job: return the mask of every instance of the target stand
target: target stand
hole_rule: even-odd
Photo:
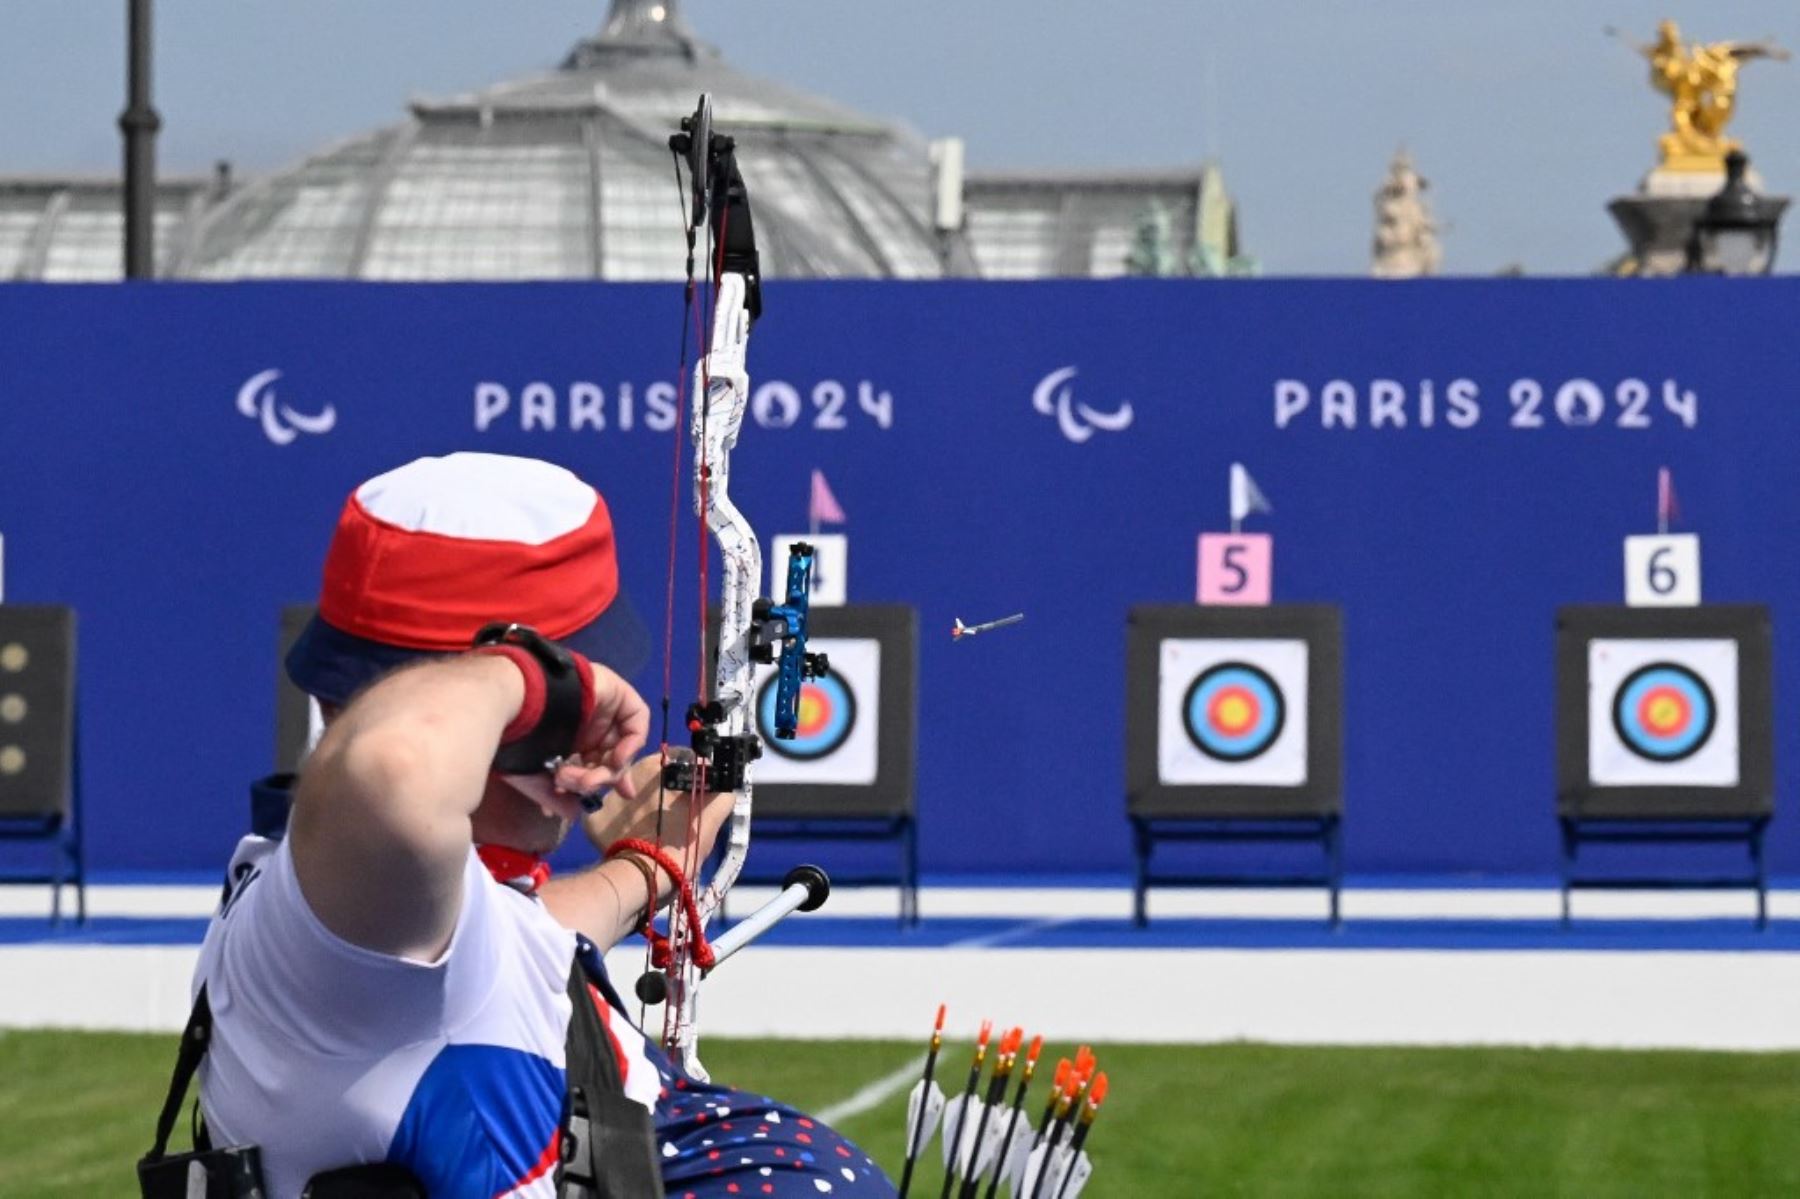
[[[1571,893],[1575,889],[1752,889],[1756,895],[1758,929],[1767,925],[1766,829],[1774,813],[1771,624],[1766,606],[1713,605],[1681,608],[1574,606],[1559,608],[1556,625],[1558,818],[1561,832],[1561,914],[1565,927],[1571,922]],[[1719,876],[1635,875],[1581,875],[1576,868],[1584,844],[1740,843],[1748,852],[1748,873]]]
[[[1135,849],[1134,922],[1145,927],[1151,886],[1314,886],[1328,889],[1331,927],[1340,924],[1342,783],[1341,678],[1341,613],[1329,604],[1246,607],[1149,605],[1132,608],[1127,622],[1126,803]],[[1319,870],[1299,873],[1156,872],[1151,865],[1155,846],[1162,841],[1217,843],[1316,843],[1324,860]]]
[[[85,865],[81,818],[82,810],[75,692],[76,668],[75,612],[64,606],[0,605],[0,840],[47,844],[51,865],[45,870],[0,872],[0,884],[49,885],[52,889],[51,924],[61,923],[63,885],[74,885],[78,923],[86,922]]]
[[[758,666],[754,680],[755,726],[764,748],[754,767],[753,851],[740,880],[747,883],[777,885],[784,874],[755,871],[757,843],[772,840],[887,842],[898,851],[893,870],[831,871],[834,886],[898,885],[901,926],[915,925],[919,918],[915,768],[918,625],[917,610],[903,604],[814,607],[809,613],[808,648],[827,655],[831,667],[826,678],[805,680],[800,698],[797,736],[787,740],[774,736],[775,667]]]

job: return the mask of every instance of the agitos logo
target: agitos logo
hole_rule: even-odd
[[[278,400],[273,384],[281,378],[281,370],[269,369],[254,375],[241,386],[237,394],[236,408],[243,417],[259,419],[264,435],[277,446],[290,444],[300,434],[325,434],[335,426],[336,415],[334,406],[328,403],[316,414],[301,413]]]
[[[1073,382],[1079,370],[1074,366],[1068,366],[1052,372],[1039,382],[1033,392],[1032,403],[1035,410],[1044,416],[1055,416],[1060,430],[1067,440],[1080,445],[1090,439],[1095,431],[1118,432],[1130,427],[1134,416],[1131,404],[1125,401],[1113,412],[1099,411],[1075,400]]]

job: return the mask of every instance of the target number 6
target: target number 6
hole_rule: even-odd
[[[1624,539],[1625,602],[1632,607],[1695,606],[1701,602],[1699,537],[1693,534],[1631,536]]]

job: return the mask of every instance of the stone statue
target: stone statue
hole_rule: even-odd
[[[1122,262],[1127,275],[1154,277],[1238,278],[1255,276],[1261,270],[1257,259],[1241,252],[1235,208],[1217,164],[1209,163],[1203,167],[1192,226],[1183,221],[1178,229],[1176,214],[1158,200],[1152,199],[1135,221],[1131,241]]]
[[[1138,219],[1125,260],[1126,273],[1134,276],[1155,277],[1168,277],[1177,273],[1179,261],[1174,242],[1173,222],[1167,208],[1153,199]]]
[[[1402,149],[1395,153],[1386,178],[1375,194],[1376,225],[1373,246],[1371,275],[1383,278],[1408,278],[1436,275],[1441,267],[1440,227],[1436,222],[1424,197],[1428,182],[1418,173],[1406,151]]]
[[[1722,173],[1725,154],[1742,147],[1736,139],[1725,136],[1724,130],[1736,111],[1737,73],[1743,63],[1761,58],[1785,61],[1790,55],[1770,40],[1755,43],[1741,42],[1683,45],[1675,21],[1662,20],[1654,45],[1633,47],[1650,62],[1652,85],[1671,98],[1671,130],[1659,139],[1663,170]]]

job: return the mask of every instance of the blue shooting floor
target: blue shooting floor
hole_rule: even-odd
[[[1124,949],[1547,951],[1627,951],[1800,952],[1800,919],[1774,919],[1760,932],[1749,917],[1751,897],[1737,892],[1744,914],[1676,919],[1579,917],[1567,930],[1554,918],[1350,918],[1335,932],[1322,920],[1324,898],[1317,892],[1320,917],[1163,917],[1140,930],[1121,917],[1059,916],[1051,902],[1035,917],[928,916],[917,928],[902,929],[893,915],[832,916],[829,911],[787,919],[764,937],[763,943],[804,948],[921,949],[966,948],[1099,950]],[[66,917],[60,928],[51,926],[45,914],[0,916],[0,945],[199,945],[208,922],[198,917],[105,915],[78,926]],[[1553,908],[1556,880],[1542,877],[1396,876],[1357,875],[1345,895],[1360,891],[1538,891]],[[1059,889],[1106,890],[1128,895],[1129,883],[1119,874],[1044,875],[926,876],[927,891],[943,888],[1032,891],[1049,885]],[[93,879],[98,884],[213,886],[217,876],[207,873],[161,874],[108,872]],[[1800,879],[1771,879],[1771,899],[1800,887]],[[64,913],[73,910],[73,893],[64,892]],[[1589,892],[1576,897],[1578,914]]]
[[[1462,919],[1350,919],[1335,933],[1320,919],[1161,919],[1142,930],[1121,919],[928,918],[917,928],[902,930],[892,918],[837,919],[815,916],[786,921],[764,937],[763,944],[813,948],[917,949],[966,948],[1095,950],[1134,949],[1541,951],[1669,951],[1800,952],[1800,920],[1771,920],[1768,929],[1759,932],[1748,918],[1668,920],[1579,919],[1567,930],[1554,920]],[[204,919],[93,917],[84,927],[67,920],[56,929],[44,918],[12,917],[0,919],[0,945],[198,945],[206,928]]]

